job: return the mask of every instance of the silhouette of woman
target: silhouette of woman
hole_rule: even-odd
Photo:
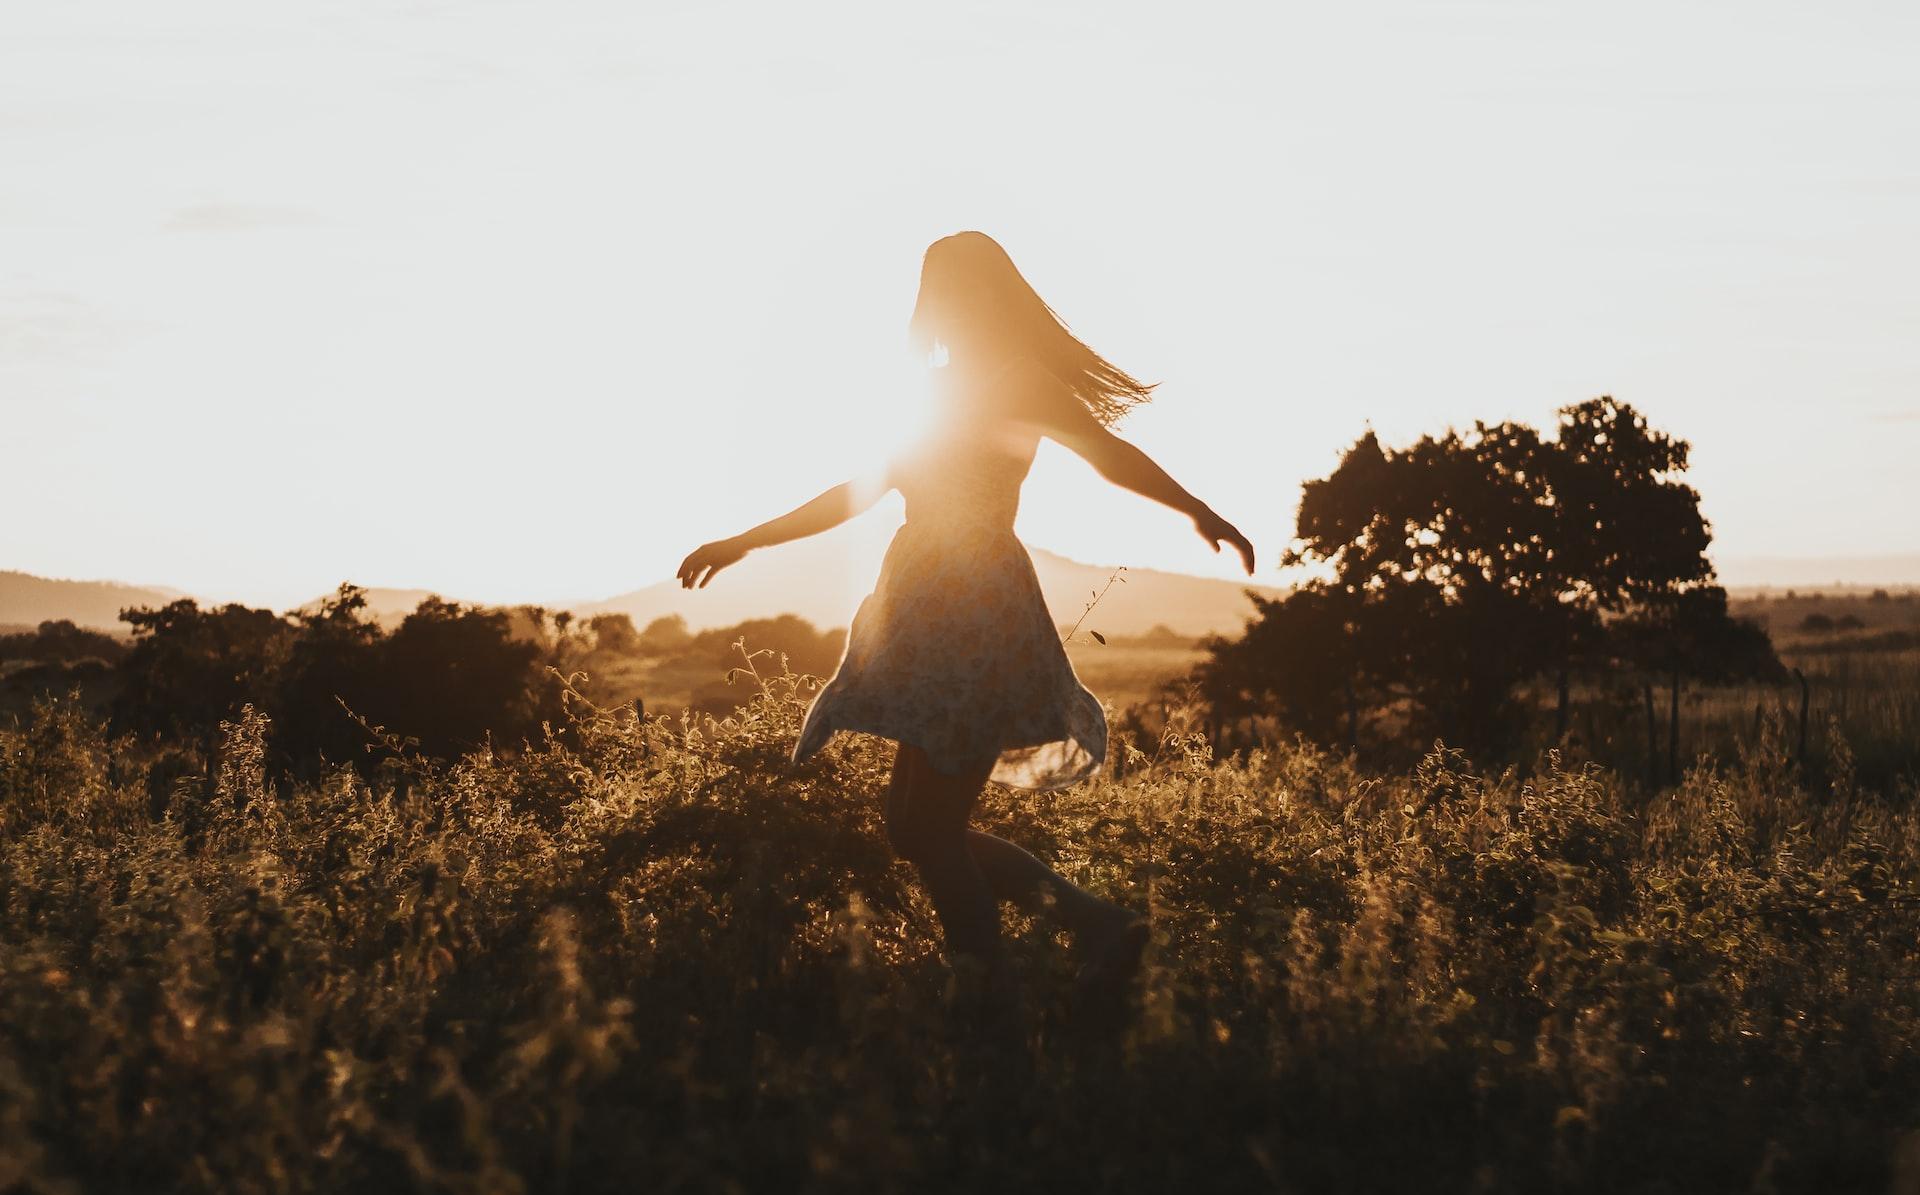
[[[1101,705],[1078,681],[1047,610],[1030,559],[1013,531],[1020,490],[1042,435],[1069,447],[1113,483],[1185,513],[1215,550],[1230,544],[1251,576],[1254,551],[1245,536],[1107,427],[1130,407],[1147,400],[1152,390],[1078,341],[1027,282],[998,243],[980,232],[963,232],[935,242],[926,252],[909,338],[931,361],[937,344],[948,362],[934,371],[937,415],[931,430],[871,484],[847,482],[740,536],[703,545],[686,557],[677,574],[684,587],[702,586],[751,550],[808,536],[841,524],[898,488],[907,514],[887,552],[875,587],[854,616],[843,660],[807,712],[793,757],[804,760],[839,730],[871,732],[899,743],[887,796],[886,827],[896,853],[914,865],[941,921],[950,959],[997,972],[1000,962],[999,899],[1038,909],[1050,903],[1086,957],[1079,981],[1084,993],[1118,989],[1138,969],[1147,924],[1130,910],[1080,889],[1020,847],[966,825],[988,780],[1035,790],[1067,786],[1097,771],[1106,755],[1107,729]]]

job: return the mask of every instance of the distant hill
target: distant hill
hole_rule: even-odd
[[[1714,557],[1722,584],[1732,589],[1789,588],[1902,588],[1920,586],[1920,552],[1907,554],[1845,557]]]
[[[749,619],[793,612],[823,629],[845,626],[876,577],[886,543],[885,528],[843,528],[832,533],[753,554],[701,591],[685,591],[672,579],[598,601],[545,603],[550,610],[570,609],[581,615],[623,611],[640,627],[660,616],[679,614],[696,630],[731,625]],[[1132,568],[1111,589],[1084,627],[1110,635],[1143,635],[1162,625],[1185,637],[1238,632],[1253,610],[1244,593],[1249,587],[1271,597],[1281,590],[1228,580]],[[123,607],[160,606],[189,594],[163,586],[51,579],[0,569],[0,625],[29,629],[47,619],[68,619],[82,626],[124,632],[118,616]],[[1735,590],[1797,587],[1808,590],[1885,586],[1898,589],[1920,585],[1920,553],[1852,558],[1729,558],[1718,561],[1722,581]],[[1114,568],[1075,561],[1042,549],[1031,549],[1038,577],[1055,623],[1068,624],[1078,618],[1093,593],[1105,586]],[[435,590],[376,588],[367,590],[369,612],[384,625],[394,625]],[[324,599],[318,597],[296,609],[311,609]]]
[[[689,591],[670,580],[601,601],[573,606],[582,615],[604,612],[627,613],[638,628],[658,617],[679,614],[695,629],[730,625],[752,618],[792,612],[823,628],[845,626],[877,575],[884,544],[825,536],[753,554],[721,575],[706,589]],[[1270,597],[1280,592],[1274,588],[1157,570],[1128,569],[1106,594],[1083,627],[1111,635],[1140,635],[1162,625],[1185,637],[1239,631],[1253,611],[1244,591],[1251,587]],[[1072,624],[1113,573],[1114,567],[1082,563],[1036,548],[1031,553],[1045,599],[1055,623]]]
[[[131,607],[159,607],[188,595],[179,590],[158,586],[136,586],[107,581],[85,581],[45,578],[18,571],[0,570],[0,625],[36,626],[42,621],[66,619],[80,626],[112,631],[127,631],[127,626],[118,619],[121,609]]]

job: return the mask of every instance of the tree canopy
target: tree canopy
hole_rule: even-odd
[[[488,741],[509,744],[538,737],[541,721],[559,713],[556,684],[544,670],[541,645],[513,633],[513,612],[475,608],[429,597],[389,633],[367,617],[364,590],[347,584],[315,610],[287,616],[234,604],[206,610],[190,599],[122,613],[133,630],[133,645],[117,666],[123,682],[114,707],[115,723],[121,730],[211,745],[221,722],[235,719],[247,703],[272,716],[274,757],[284,765],[317,760],[344,762],[364,759],[371,738],[347,711],[410,740],[431,756],[451,757]]]
[[[1620,649],[1619,626],[1641,627],[1633,658],[1642,659],[1656,624],[1709,642],[1708,624],[1729,622],[1706,552],[1711,536],[1695,490],[1683,480],[1689,445],[1653,428],[1628,404],[1604,396],[1562,409],[1551,437],[1519,422],[1479,423],[1390,450],[1370,431],[1357,440],[1331,475],[1305,484],[1288,562],[1319,574],[1285,598],[1256,600],[1257,613],[1241,640],[1214,640],[1200,674],[1203,692],[1222,713],[1276,712],[1310,735],[1331,740],[1347,712],[1359,704],[1402,711],[1410,730],[1473,746],[1500,747],[1517,732],[1516,688],[1531,677],[1608,657]],[[1684,656],[1689,675],[1720,676],[1723,663],[1704,650]],[[1654,612],[1685,608],[1684,619]],[[1683,658],[1670,644],[1666,663]]]

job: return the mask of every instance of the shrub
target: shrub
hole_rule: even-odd
[[[1644,803],[1607,771],[1548,763],[1536,775],[1490,774],[1441,746],[1405,776],[1368,776],[1312,747],[1269,747],[1225,763],[1179,731],[1117,778],[1046,794],[989,791],[981,822],[1052,857],[1074,878],[1150,912],[1155,937],[1137,1015],[1114,1035],[1066,1004],[1072,962],[1045,923],[1012,914],[1009,934],[1029,989],[1028,1013],[985,1028],[948,1011],[934,915],[880,833],[877,811],[890,757],[877,740],[842,735],[802,767],[784,764],[811,682],[763,673],[749,702],[725,719],[577,712],[526,752],[475,750],[447,763],[401,753],[369,777],[338,767],[276,792],[264,766],[276,729],[248,708],[218,728],[213,775],[199,782],[57,702],[0,738],[0,1180],[29,1189],[233,1191],[795,1189],[1231,1189],[1734,1190],[1885,1190],[1892,1148],[1920,1105],[1920,873],[1915,812],[1839,780],[1813,792],[1774,748]],[[150,773],[172,784],[164,808],[150,800]]]

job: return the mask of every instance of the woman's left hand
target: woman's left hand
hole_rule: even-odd
[[[1194,517],[1195,528],[1202,538],[1208,541],[1217,554],[1223,543],[1232,546],[1239,555],[1248,576],[1254,575],[1255,563],[1254,550],[1250,541],[1235,527],[1209,509]]]

